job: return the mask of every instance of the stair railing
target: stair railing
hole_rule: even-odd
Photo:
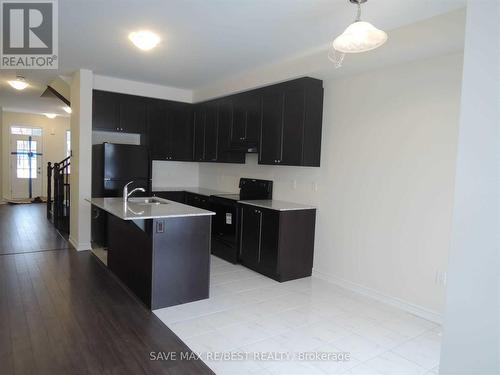
[[[59,162],[52,165],[48,162],[47,171],[48,180],[47,189],[47,218],[52,221],[58,230],[69,233],[70,198],[70,157],[68,157]],[[53,198],[52,195],[52,189],[53,191]]]

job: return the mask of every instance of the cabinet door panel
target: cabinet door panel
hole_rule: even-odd
[[[140,134],[145,132],[146,126],[146,102],[143,98],[134,96],[126,95],[121,95],[120,100],[120,130],[124,132],[131,133],[136,133]]]
[[[194,161],[204,161],[205,157],[205,117],[206,113],[203,107],[200,106],[195,109],[194,116]]]
[[[152,159],[159,160],[165,160],[169,157],[170,151],[170,135],[167,116],[167,110],[166,106],[159,103],[148,105],[147,112],[148,134],[148,143]]]
[[[245,154],[243,153],[230,151],[231,143],[231,137],[233,121],[234,120],[233,101],[229,99],[220,102],[218,108],[218,137],[217,160],[218,162],[239,163],[245,163]]]
[[[92,125],[93,129],[109,131],[119,131],[119,103],[117,94],[103,91],[93,90],[93,106],[92,111],[93,117],[93,121]]]
[[[262,110],[261,106],[262,100],[261,95],[253,94],[248,96],[246,103],[247,109],[247,113],[246,132],[245,137],[246,141],[251,142],[258,143],[260,136],[260,131],[262,114]]]
[[[265,164],[275,164],[277,160],[281,159],[282,125],[283,127],[283,116],[284,94],[280,91],[269,93],[264,93],[262,100],[262,123],[259,158],[259,162]]]
[[[234,99],[234,112],[231,133],[231,141],[236,143],[244,140],[246,133],[247,114],[246,107],[246,102],[244,97],[240,96]]]
[[[259,267],[265,273],[277,276],[278,258],[278,249],[279,227],[279,212],[262,210],[262,230],[261,237],[260,260]]]
[[[209,209],[210,203],[209,205],[209,200],[207,196],[197,194],[188,192],[186,192],[185,195],[185,204],[195,207],[203,209]]]
[[[282,159],[280,163],[292,165],[302,165],[302,153],[304,134],[304,90],[300,87],[299,89],[287,90],[284,97],[284,113],[283,130],[282,153]]]
[[[218,137],[217,105],[215,103],[209,105],[206,110],[205,121],[205,153],[204,157],[205,161],[217,161]]]
[[[192,117],[191,111],[188,105],[178,104],[174,104],[171,112],[172,122],[172,139],[171,152],[173,160],[189,161],[193,160],[193,134]]]
[[[259,252],[261,228],[262,220],[261,211],[258,210],[249,206],[243,206],[241,222],[240,255],[241,260],[244,264],[254,268],[258,268],[259,258]]]

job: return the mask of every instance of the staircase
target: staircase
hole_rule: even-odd
[[[69,181],[70,173],[70,157],[67,157],[60,162],[52,164],[49,162],[47,166],[47,217],[55,226],[59,231],[69,235],[70,203],[70,185]]]

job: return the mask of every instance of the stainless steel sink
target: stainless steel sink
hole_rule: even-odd
[[[130,198],[129,197],[128,202],[133,203],[140,205],[159,205],[166,204],[170,203],[168,201],[161,198],[155,197],[133,197],[135,198]]]

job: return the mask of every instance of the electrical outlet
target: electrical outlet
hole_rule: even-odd
[[[297,182],[298,181],[294,180],[292,182],[292,189],[295,190],[297,189]]]
[[[441,286],[446,286],[447,278],[447,272],[445,271],[438,270],[436,271],[435,280],[435,284]]]
[[[317,182],[313,182],[312,186],[312,190],[315,192],[319,191],[318,190],[318,184]]]

